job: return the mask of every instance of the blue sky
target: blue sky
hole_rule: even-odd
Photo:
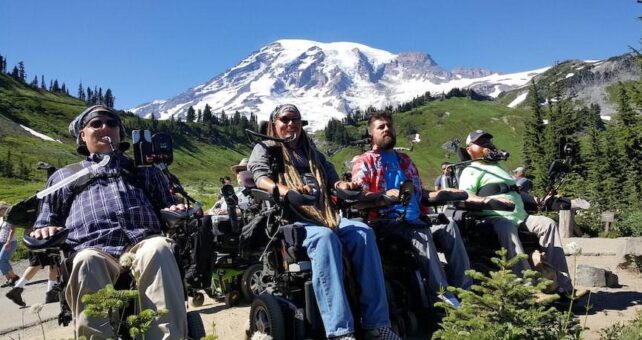
[[[73,1],[1,0],[0,5],[0,54],[8,58],[10,70],[19,60],[25,62],[28,81],[41,74],[65,82],[74,95],[80,80],[85,85],[96,85],[114,90],[117,108],[128,108],[156,99],[168,98],[206,81],[236,64],[252,52],[275,40],[286,38],[308,39],[324,42],[353,41],[395,53],[411,51],[429,53],[438,64],[447,69],[458,66],[487,68],[504,73],[534,69],[569,59],[600,59],[628,52],[628,46],[640,47],[642,5],[633,0],[540,0],[534,1],[498,0],[436,0],[366,1],[336,0],[314,1],[243,0],[237,1],[195,0],[190,1],[148,0]]]

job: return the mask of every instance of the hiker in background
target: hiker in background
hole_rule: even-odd
[[[441,168],[442,174],[436,177],[434,183],[434,190],[437,191],[449,187],[448,183],[449,183],[451,175],[452,175],[452,168],[447,167],[452,164],[448,162],[444,162],[442,163],[441,164]]]
[[[19,276],[15,274],[11,265],[10,260],[17,247],[17,241],[15,235],[15,231],[14,227],[4,220],[5,213],[9,210],[10,205],[3,201],[0,201],[0,270],[5,277],[7,281],[0,286],[3,288],[13,286],[19,278]]]
[[[533,185],[532,181],[525,176],[525,168],[521,166],[513,170],[512,172],[515,179],[516,186],[518,187],[521,192],[530,192],[530,190],[532,190]]]

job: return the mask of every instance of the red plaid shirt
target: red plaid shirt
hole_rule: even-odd
[[[357,157],[353,162],[352,175],[352,182],[362,185],[363,191],[380,193],[386,191],[386,182],[382,158],[379,152],[375,150],[370,150]],[[415,194],[420,203],[421,199],[423,185],[417,169],[410,157],[403,153],[395,151],[398,156],[401,170],[403,171],[406,178],[412,180],[415,188]],[[428,207],[420,205],[421,212],[425,214],[429,212]],[[376,218],[378,212],[370,212],[369,219]]]

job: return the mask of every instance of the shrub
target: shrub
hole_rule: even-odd
[[[637,237],[642,236],[642,211],[635,211],[623,216],[622,222],[616,223],[616,229],[618,232],[619,236],[630,236]]]
[[[432,336],[436,339],[579,339],[581,327],[570,311],[565,314],[548,305],[557,297],[544,295],[541,292],[552,282],[541,278],[537,272],[530,270],[523,272],[523,277],[518,277],[509,269],[526,256],[520,255],[507,261],[505,248],[497,253],[500,257],[492,260],[500,269],[487,275],[471,270],[466,273],[478,282],[468,291],[459,288],[449,287],[450,291],[456,293],[461,299],[461,308],[455,309],[442,302],[435,304],[446,309],[447,315],[442,322],[442,328]]]

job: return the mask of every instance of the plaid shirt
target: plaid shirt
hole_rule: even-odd
[[[161,226],[153,206],[147,197],[156,197],[158,202],[165,202],[165,207],[176,202],[170,194],[167,181],[159,170],[153,167],[136,169],[136,175],[142,189],[130,183],[119,173],[132,161],[120,153],[113,157],[107,166],[97,169],[95,175],[104,175],[95,179],[70,201],[72,193],[68,185],[44,198],[41,203],[40,212],[34,227],[39,228],[47,226],[63,226],[71,230],[66,242],[76,250],[91,248],[97,248],[115,256],[120,256],[128,246],[133,245],[150,235],[161,233]],[[63,168],[53,173],[48,182],[48,187],[74,174],[69,168]],[[84,168],[100,160],[91,156],[80,163]],[[147,191],[147,196],[143,190]]]
[[[373,192],[378,193],[385,192],[387,187],[386,182],[384,168],[381,155],[377,150],[370,150],[357,157],[353,163],[352,174],[352,181],[362,186],[363,190],[367,192]],[[421,199],[423,185],[417,169],[410,157],[403,153],[395,151],[399,158],[399,165],[406,178],[412,180],[414,185],[416,197],[419,203]],[[379,212],[369,212],[369,219],[376,218]],[[429,208],[420,205],[422,213],[427,213]]]

